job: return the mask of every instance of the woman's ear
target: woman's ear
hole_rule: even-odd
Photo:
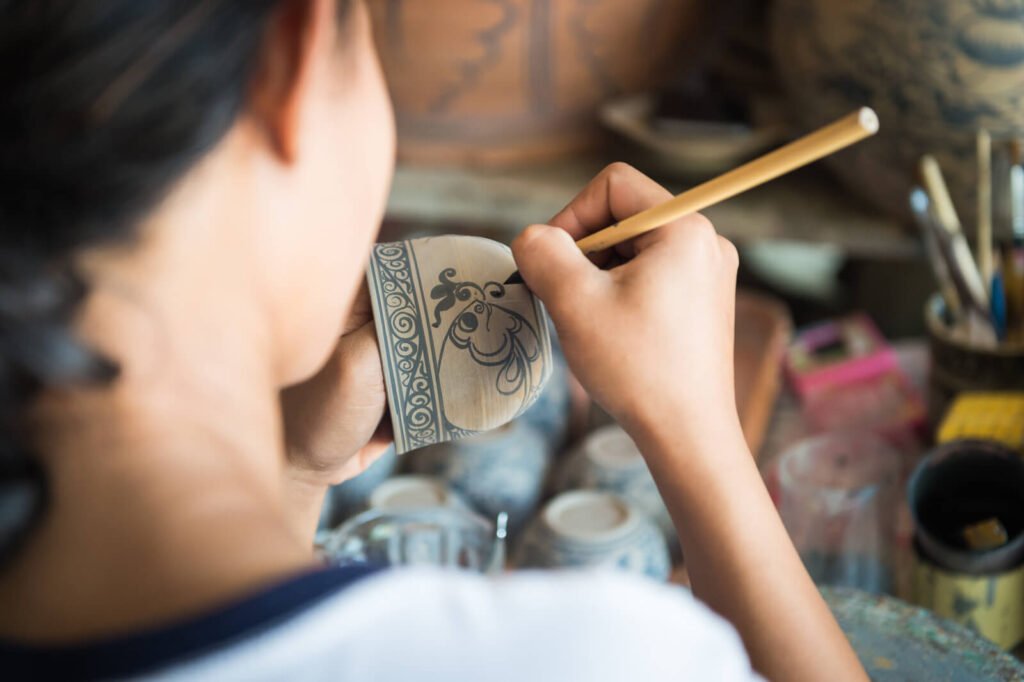
[[[303,122],[324,97],[322,89],[327,87],[325,66],[333,56],[337,29],[337,0],[284,0],[269,25],[259,69],[254,80],[250,103],[251,113],[265,132],[276,154],[286,163],[293,163],[298,156]]]

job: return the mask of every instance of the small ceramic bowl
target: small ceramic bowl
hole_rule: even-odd
[[[544,436],[552,452],[557,453],[568,444],[573,424],[574,410],[573,398],[569,368],[557,342],[557,337],[552,329],[551,333],[552,349],[551,375],[535,403],[520,417]]]
[[[671,570],[669,551],[663,536],[654,523],[623,498],[604,491],[580,490],[563,493],[551,500],[527,528],[516,549],[515,562],[519,568],[550,568],[559,567],[616,569],[646,575],[658,580],[667,580]]]
[[[645,461],[635,443],[619,425],[611,424],[600,428],[589,434],[572,453],[560,470],[555,485],[560,490],[583,489],[597,489],[615,493],[631,502],[636,508],[654,521],[660,529],[673,552],[678,552],[678,538],[671,519]]]
[[[390,447],[369,467],[359,475],[336,486],[332,486],[327,495],[321,515],[319,529],[332,528],[351,516],[364,510],[373,491],[393,474],[397,466],[397,456],[394,448]]]
[[[410,472],[440,477],[460,494],[479,512],[490,519],[501,512],[508,513],[510,532],[515,533],[535,511],[541,497],[551,457],[547,442],[543,436],[524,421],[518,420],[496,430],[461,440],[440,444],[409,453],[406,458]]]
[[[430,476],[414,475],[401,475],[389,479],[377,487],[370,496],[368,503],[369,509],[388,510],[400,510],[422,508],[445,507],[468,510],[469,506],[458,494],[453,491],[441,480]]]

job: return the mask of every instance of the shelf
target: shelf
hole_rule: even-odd
[[[553,217],[601,168],[604,162],[592,159],[578,159],[549,165],[498,171],[492,170],[399,166],[388,208],[388,220],[403,225],[403,229],[477,231],[507,241],[527,225]],[[903,225],[866,207],[843,190],[818,166],[779,179],[705,211],[721,233],[738,244],[762,240],[784,240],[831,245],[852,256],[886,259],[915,258],[921,253],[917,242]],[[669,186],[675,193],[686,188],[681,185]]]

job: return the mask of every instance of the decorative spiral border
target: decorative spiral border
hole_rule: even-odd
[[[422,328],[420,310],[424,310],[413,272],[409,241],[375,245],[371,256],[369,284],[382,360],[385,366],[385,376],[397,453],[402,453],[447,439],[438,379],[434,370],[430,348],[432,341]]]

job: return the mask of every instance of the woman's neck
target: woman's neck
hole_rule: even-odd
[[[195,613],[314,564],[311,550],[288,524],[282,497],[284,457],[278,395],[268,343],[258,308],[245,306],[246,294],[227,272],[214,288],[161,292],[158,288],[118,287],[113,280],[100,281],[83,313],[82,335],[120,363],[123,374],[111,387],[62,391],[44,396],[33,411],[31,423],[50,482],[50,508],[26,546],[0,574],[0,635],[42,641],[81,640],[129,631]],[[163,335],[161,330],[188,330],[181,336]]]

